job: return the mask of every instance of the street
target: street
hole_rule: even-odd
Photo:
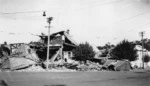
[[[146,70],[148,71],[144,71],[130,72],[132,71],[126,72],[123,71],[119,72],[112,72],[108,71],[104,72],[0,72],[0,79],[5,81],[8,85],[9,86],[150,86],[150,71]]]

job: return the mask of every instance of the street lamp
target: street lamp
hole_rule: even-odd
[[[50,48],[50,45],[49,47],[50,41],[50,25],[53,18],[54,17],[51,17],[47,18],[47,23],[49,24],[48,29],[48,35],[47,48],[47,61],[46,59],[47,63],[46,68],[48,72],[49,59],[49,55],[50,51],[49,52]],[[43,13],[44,18],[46,15],[45,10]]]

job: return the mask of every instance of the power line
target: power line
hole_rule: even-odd
[[[18,35],[29,34],[27,33],[23,33],[17,32],[19,33],[14,32],[10,32],[2,30],[0,30],[0,33],[3,33],[13,35]],[[31,33],[29,33],[32,35],[35,35]]]
[[[149,23],[147,23],[143,25],[133,29],[132,29],[128,31],[132,31],[136,29],[139,29],[146,26],[150,25],[150,21]]]
[[[124,21],[130,20],[134,18],[139,16],[144,15],[150,12],[150,10],[142,13],[140,13],[135,15],[127,18],[125,19],[123,19],[119,21],[115,22],[116,23]]]
[[[106,3],[102,3],[98,2],[95,4],[91,6],[85,7],[78,9],[74,10],[75,12],[78,11],[87,9],[92,8],[99,6],[105,6],[103,5],[113,4],[121,1],[122,0],[118,0],[114,1],[111,1]]]
[[[44,12],[44,10],[39,10],[41,11],[33,11],[21,12],[0,12],[0,14],[20,14],[33,13]],[[102,4],[100,5],[104,5],[116,2],[117,1],[112,1],[114,2],[110,2]],[[86,9],[84,8],[80,8],[79,10]],[[90,7],[85,7],[88,8]],[[97,4],[97,3],[96,2],[96,4]],[[92,7],[93,7],[93,6],[92,5]]]
[[[98,6],[106,5],[115,3],[120,1],[122,0],[117,0],[115,1],[111,1],[106,3],[102,3],[98,2],[95,4],[91,6],[85,7],[78,9],[74,10],[76,11],[83,10],[88,8],[92,8]],[[34,11],[20,12],[0,12],[0,14],[22,14],[31,13],[35,13],[44,12],[44,10],[39,10],[41,11]]]
[[[11,13],[7,12],[9,13],[4,12],[0,12],[0,14],[22,14],[31,13],[35,13],[44,12],[44,10],[40,10],[42,11],[33,11],[21,12],[9,12]]]

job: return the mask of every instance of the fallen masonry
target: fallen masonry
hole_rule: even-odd
[[[23,44],[13,44],[13,46],[11,44],[11,47],[13,47],[10,55],[5,53],[5,55],[2,55],[1,59],[1,63],[0,68],[1,66],[1,71],[13,71],[24,72],[22,71],[29,72],[44,72],[46,71],[45,67],[46,65],[46,61],[41,60],[38,56],[35,50],[35,49],[30,48],[30,46],[31,45],[22,43]],[[95,71],[110,70],[112,71],[110,68],[111,65],[114,65],[115,70],[112,70],[115,71],[121,71],[121,70],[125,71],[129,71],[131,69],[130,67],[130,63],[127,61],[119,61],[108,59],[103,65],[98,63],[99,62],[95,62],[89,61],[87,59],[86,63],[72,60],[69,61],[71,62],[65,62],[64,60],[60,60],[52,62],[51,63],[51,58],[49,61],[49,71],[53,72],[57,72],[70,71]]]
[[[33,42],[28,44],[22,43],[18,43],[6,45],[7,44],[2,45],[1,49],[0,49],[2,53],[0,53],[1,55],[1,61],[0,65],[1,71],[46,71],[46,67],[47,61],[45,58],[46,58],[47,47],[48,47],[46,43],[46,37],[48,36],[42,35],[38,36],[41,37],[41,42]],[[82,63],[78,61],[72,60],[72,55],[73,57],[72,51],[77,45],[77,43],[72,39],[71,38],[68,33],[64,31],[60,31],[60,32],[52,34],[51,37],[51,41],[50,50],[49,65],[48,63],[49,69],[49,71],[81,71],[94,70],[98,71],[100,70],[100,66],[97,64],[90,62],[83,64]]]
[[[50,35],[50,46],[47,45],[47,42],[48,36],[44,35],[45,34],[39,35],[38,35],[41,39],[37,42],[32,42],[28,44],[22,43],[9,44],[8,46],[5,42],[5,44],[1,45],[0,50],[0,71],[20,71],[20,72],[24,71],[29,72],[34,71],[32,72],[47,71],[100,71],[104,70],[115,71],[127,71],[131,70],[130,62],[125,60],[117,60],[119,61],[114,60],[110,60],[108,59],[102,64],[101,60],[96,58],[87,60],[86,62],[78,61],[73,60],[73,49],[75,49],[78,44],[71,38],[68,31],[59,31],[61,32],[54,33]],[[49,47],[50,49],[50,55],[47,61],[46,57],[47,53],[47,48]],[[46,67],[48,63],[48,70],[46,70]]]

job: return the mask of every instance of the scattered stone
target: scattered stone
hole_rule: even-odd
[[[42,72],[46,70],[41,67],[42,66],[37,65],[33,65],[25,69],[18,70],[16,71],[25,72],[23,71],[28,72]]]

